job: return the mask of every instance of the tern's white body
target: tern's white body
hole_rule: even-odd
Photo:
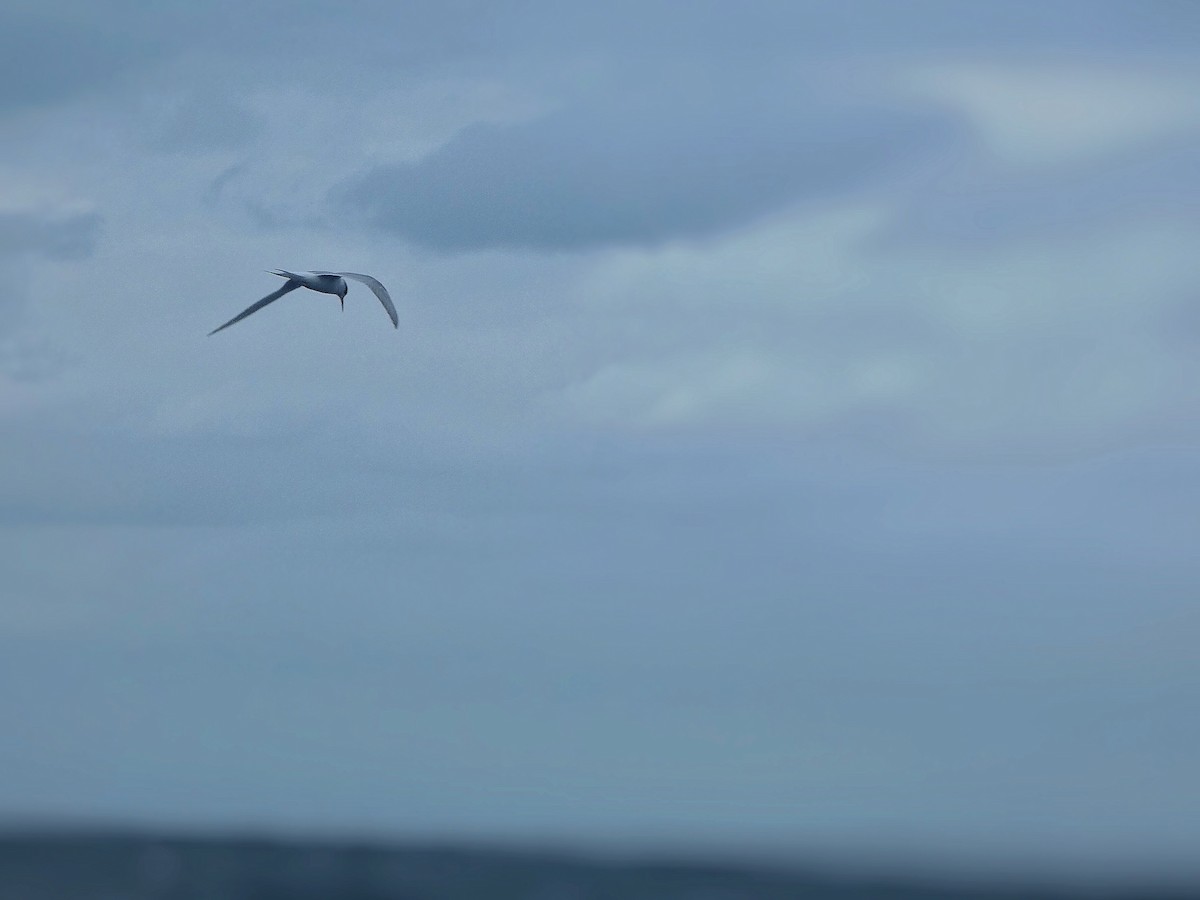
[[[338,274],[322,272],[305,272],[295,273],[284,270],[273,270],[272,273],[292,280],[297,282],[302,286],[318,292],[342,296],[348,291],[348,286],[344,278]]]

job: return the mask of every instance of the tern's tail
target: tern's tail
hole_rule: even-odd
[[[270,274],[274,274],[284,278],[300,280],[295,274],[284,270],[268,270]]]

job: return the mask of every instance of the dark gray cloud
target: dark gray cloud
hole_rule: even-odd
[[[61,0],[38,3],[19,1],[0,12],[0,114],[54,104],[88,93],[109,88],[124,78],[133,83],[146,78],[160,66],[188,51],[205,55],[215,67],[234,57],[246,61],[263,60],[265,73],[284,59],[293,76],[321,79],[337,76],[349,58],[369,66],[412,71],[478,53],[487,42],[479,40],[495,15],[473,0],[439,3],[412,0],[398,7],[365,1],[342,4],[319,0],[225,0],[170,6],[135,0],[118,0],[102,4]],[[180,124],[184,138],[197,137],[210,143],[222,127],[194,120]],[[301,52],[315,34],[321,35],[322,52]]]
[[[954,133],[953,120],[933,112],[858,105],[834,106],[804,95],[780,94],[759,84],[742,94],[725,86],[703,85],[688,94],[627,95],[559,112],[529,123],[471,126],[430,156],[416,163],[378,167],[340,187],[334,196],[345,210],[420,244],[451,251],[501,247],[572,249],[611,244],[656,243],[673,238],[711,235],[748,222],[771,211],[801,201],[818,202],[865,186],[945,144]]]
[[[820,60],[844,52],[1021,49],[1087,50],[1124,49],[1187,52],[1193,49],[1200,11],[1187,0],[1151,0],[1136,4],[1095,0],[1065,0],[1052,4],[1016,1],[972,3],[969,8],[952,0],[916,0],[901,6],[881,0],[846,5],[759,0],[732,7],[719,0],[692,3],[684,16],[670,0],[627,1],[583,8],[536,0],[498,6],[474,0],[407,0],[402,3],[259,0],[222,0],[171,6],[135,0],[98,4],[73,0],[16,3],[0,15],[0,112],[55,102],[107,84],[190,49],[207,55],[217,64],[228,57],[264,61],[264,73],[284,60],[292,76],[338,80],[344,68],[373,79],[383,72],[439,71],[456,64],[552,66],[582,54],[623,66],[652,65],[665,58],[684,58],[722,66],[799,55]],[[323,52],[299,53],[315,33],[321,35]]]
[[[827,5],[753,4],[733,15],[719,4],[698,4],[682,19],[657,3],[620,13],[568,13],[535,3],[499,21],[492,41],[480,42],[480,54],[527,52],[531,60],[560,60],[573,51],[601,61],[609,83],[593,96],[531,123],[475,125],[420,162],[379,166],[340,185],[332,194],[341,209],[416,243],[447,251],[498,247],[564,249],[702,236],[721,232],[792,203],[827,199],[906,171],[923,157],[935,166],[947,152],[964,153],[966,130],[950,111],[889,106],[856,98],[842,85],[865,72],[823,67],[841,51],[982,47],[1067,48],[1079,41],[1096,48],[1170,43],[1195,15],[1176,3],[1153,4],[1136,10],[1113,5],[1102,16],[1081,4],[976,4],[968,13],[959,5],[932,0],[909,9],[886,4]],[[933,208],[918,230],[953,218]],[[987,229],[987,215],[966,214],[972,225]],[[1029,208],[1018,187],[1010,206]],[[794,68],[801,58],[812,65],[806,77]]]
[[[1187,53],[1194,48],[1200,12],[1189,0],[1156,0],[1132,5],[1118,0],[1063,0],[1050,4],[1029,0],[981,0],[967,6],[955,0],[914,0],[900,5],[886,0],[864,0],[850,4],[756,0],[732,7],[723,0],[704,0],[690,4],[685,15],[671,0],[627,0],[579,9],[543,0],[523,4],[518,12],[506,15],[490,31],[523,52],[529,49],[634,53],[632,59],[651,59],[679,55],[704,58],[717,65],[777,56],[817,58],[880,51],[925,52],[943,50],[974,52],[1061,50],[1087,52],[1136,49]]]
[[[159,52],[152,44],[103,21],[87,23],[76,20],[26,13],[0,12],[0,113],[57,102],[113,81],[121,75],[155,58]]]

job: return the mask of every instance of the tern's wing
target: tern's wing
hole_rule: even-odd
[[[210,333],[209,336],[218,332],[241,320],[290,292],[302,286],[300,282],[289,279],[281,288],[261,299],[233,318]]]
[[[398,328],[398,315],[391,299],[385,287],[376,279],[367,275],[345,272],[333,273],[334,274],[359,281],[367,285],[379,299],[393,323],[394,327]]]

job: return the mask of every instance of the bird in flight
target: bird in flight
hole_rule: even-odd
[[[386,289],[379,281],[368,275],[346,272],[330,272],[320,271],[295,273],[284,270],[271,270],[271,273],[287,279],[282,287],[258,301],[227,322],[210,332],[209,337],[259,310],[295,289],[303,287],[318,292],[338,296],[344,310],[344,298],[348,291],[347,279],[357,280],[367,285],[381,302],[394,326],[398,328],[398,318],[396,310]]]

